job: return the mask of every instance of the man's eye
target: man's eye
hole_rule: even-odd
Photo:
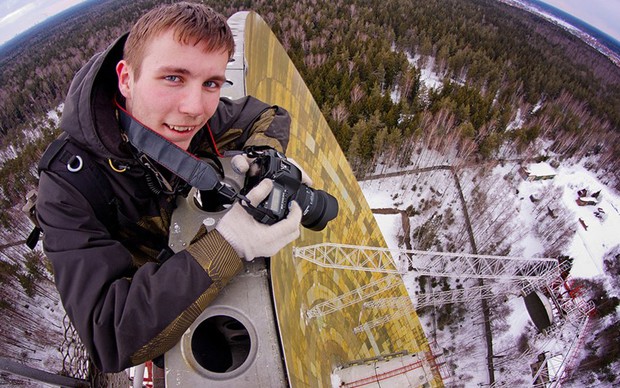
[[[168,75],[170,76],[166,76],[163,78],[167,81],[175,82],[179,82],[180,81],[180,77],[173,75]]]
[[[206,81],[204,84],[205,87],[208,88],[212,89],[213,88],[220,88],[221,86],[222,85],[218,82],[214,81]]]

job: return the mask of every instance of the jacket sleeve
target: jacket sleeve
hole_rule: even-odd
[[[67,313],[96,366],[104,372],[116,372],[158,356],[173,347],[185,331],[231,278],[242,269],[242,262],[228,243],[216,232],[209,233],[190,245],[188,249],[178,252],[162,264],[148,263],[137,269],[133,266],[131,254],[120,242],[112,238],[104,225],[96,219],[90,204],[76,189],[53,173],[43,172],[40,179],[37,207],[38,218],[44,233],[44,249],[53,266],[56,285]]]
[[[221,98],[217,111],[209,122],[212,131],[219,147],[223,149],[239,149],[252,145],[268,145],[285,152],[289,140],[290,126],[291,121],[288,112],[283,108],[266,104],[253,97],[249,96],[236,100],[231,100],[227,98]]]

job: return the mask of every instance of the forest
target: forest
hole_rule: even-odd
[[[611,183],[616,181],[618,142],[620,123],[620,77],[617,67],[604,57],[555,25],[543,23],[535,16],[491,0],[461,1],[412,1],[300,2],[283,0],[274,2],[262,1],[213,2],[209,4],[226,15],[242,9],[254,9],[271,25],[309,86],[339,142],[360,173],[371,164],[377,149],[398,148],[404,138],[420,137],[440,126],[438,135],[454,137],[451,143],[468,150],[464,158],[498,159],[501,146],[508,145],[518,155],[533,156],[528,148],[537,138],[553,139],[550,151],[568,157],[595,152],[601,154],[599,167]],[[72,76],[91,55],[103,49],[130,26],[140,13],[159,2],[144,0],[130,3],[114,1],[93,4],[88,11],[74,16],[19,50],[29,55],[3,55],[0,76],[0,129],[4,145],[14,140],[34,118],[42,117],[61,103]],[[427,91],[420,80],[420,66],[432,59],[435,72],[444,76],[443,87]],[[507,127],[519,110],[525,114],[523,126],[511,130]],[[542,104],[542,109],[534,111],[536,104]],[[398,99],[390,98],[397,91]]]
[[[605,57],[559,27],[542,21],[536,16],[492,0],[338,0],[327,2],[313,0],[203,1],[228,17],[239,10],[255,10],[271,26],[306,82],[360,180],[373,171],[379,162],[388,164],[406,160],[422,148],[448,156],[453,167],[500,162],[504,160],[578,159],[584,156],[598,156],[587,166],[607,185],[620,191],[620,70]],[[146,10],[165,1],[147,0],[132,1],[94,1],[48,28],[0,52],[0,225],[2,232],[1,287],[17,283],[24,294],[36,293],[36,280],[50,275],[41,256],[27,254],[11,245],[24,240],[30,231],[30,223],[20,211],[26,193],[36,185],[36,162],[49,141],[59,134],[55,115],[61,115],[63,98],[75,73],[95,53],[103,50]],[[441,77],[441,86],[431,89],[423,82],[422,69],[430,69]],[[6,247],[24,258],[3,261],[8,255]],[[0,309],[14,308],[9,298],[2,298]]]

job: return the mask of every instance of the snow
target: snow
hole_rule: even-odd
[[[529,234],[522,237],[518,240],[517,247],[520,248],[524,257],[535,257],[540,255],[540,252],[544,250],[543,244],[535,237]]]
[[[55,125],[59,125],[60,117],[59,112],[63,112],[64,107],[64,103],[61,103],[56,109],[52,110],[47,113],[47,118],[55,123]]]
[[[401,217],[398,213],[397,215],[375,215],[375,218],[383,234],[387,244],[388,248],[393,249],[398,249],[399,247],[397,235],[401,232]]]
[[[59,124],[60,118],[60,113],[64,109],[64,104],[60,104],[57,108],[49,111],[46,113],[47,123],[43,120],[34,120],[31,129],[23,132],[22,130],[21,137],[18,139],[19,143],[25,144],[30,143],[35,141],[43,135],[43,131],[49,130],[50,125],[56,128]],[[5,148],[0,150],[0,167],[8,160],[16,158],[21,151],[21,146],[17,146],[14,144],[8,144]]]
[[[427,89],[440,89],[443,85],[443,79],[442,75],[435,72],[434,67],[435,59],[432,57],[427,57],[424,62],[421,55],[417,54],[413,57],[408,53],[406,53],[407,59],[409,63],[419,68],[421,72],[420,81],[424,84]]]
[[[392,197],[393,193],[398,192],[397,188],[393,186],[393,181],[389,180],[390,183],[386,184],[380,180],[360,182],[364,194],[369,205],[372,209],[381,208],[392,208],[394,204]],[[384,230],[380,223],[380,229],[382,230],[384,237],[388,236],[391,230]],[[379,223],[382,216],[377,215],[375,217]]]
[[[498,238],[497,248],[509,247],[508,255],[531,258],[544,256],[555,240],[560,253],[573,258],[572,278],[590,278],[606,276],[603,265],[605,254],[615,249],[620,251],[620,195],[597,181],[596,175],[585,169],[582,163],[561,165],[553,171],[554,179],[525,182],[518,172],[521,165],[514,163],[505,163],[491,168],[473,166],[459,169],[459,177],[472,222],[506,221],[507,236],[491,233],[490,239]],[[450,247],[449,240],[461,239],[464,221],[453,178],[450,171],[413,172],[418,168],[446,162],[446,155],[438,156],[429,151],[422,159],[412,154],[411,165],[404,168],[380,164],[376,168],[374,178],[359,182],[371,209],[397,209],[401,211],[413,207],[417,213],[411,217],[412,244],[416,243],[415,229],[434,215],[444,215],[437,238],[444,239],[442,248]],[[429,340],[435,340],[442,347],[454,374],[452,382],[467,387],[487,384],[486,351],[482,326],[483,318],[479,308],[468,306],[469,311],[457,322],[440,330],[437,314],[421,314],[420,319]],[[536,343],[535,329],[517,289],[491,302],[502,313],[492,321],[494,354],[516,356],[518,344],[525,340],[528,344]],[[404,249],[400,214],[387,215],[374,214],[389,248]],[[500,372],[496,364],[496,378],[504,378],[506,373],[513,373],[526,379],[530,372],[528,362],[521,361],[511,365],[511,372]],[[579,206],[576,201],[578,192],[583,189],[590,195],[600,190],[599,203],[595,206]],[[415,273],[407,273],[402,278],[412,299],[421,288]],[[458,284],[468,287],[475,284],[462,278],[459,282],[450,279],[451,290]],[[479,195],[485,203],[484,210],[473,211]],[[468,243],[462,239],[453,246],[464,251],[468,250]],[[453,223],[444,222],[447,209],[452,211],[455,219]],[[554,354],[564,354],[559,342],[550,351]],[[400,170],[410,171],[404,175],[380,177],[380,174],[394,174]],[[552,169],[547,163],[532,168]],[[580,219],[588,226],[586,231],[580,223]],[[424,203],[434,203],[425,210]],[[605,211],[603,218],[598,207]],[[485,237],[478,234],[476,239]]]
[[[588,227],[586,231],[580,225],[569,249],[570,255],[575,258],[572,275],[589,278],[604,274],[603,269],[603,258],[606,253],[620,244],[620,196],[600,183],[594,175],[581,166],[574,166],[570,168],[561,167],[554,181],[564,189],[562,200],[565,206],[574,212],[577,218],[583,220]],[[601,190],[602,201],[597,206],[577,206],[577,191],[587,187],[589,194]],[[599,208],[603,209],[607,217],[603,220],[596,217],[594,213]]]
[[[506,334],[516,339],[521,333],[525,332],[528,326],[532,324],[526,311],[523,299],[519,298],[511,298],[506,302],[509,306],[511,311],[510,315],[507,317],[507,321],[510,322],[510,329]]]
[[[556,171],[549,164],[544,162],[540,162],[540,163],[529,164],[526,168],[526,169],[529,173],[534,175],[537,176],[552,176],[556,174]]]
[[[535,113],[542,108],[543,104],[543,101],[541,100],[539,100],[536,105],[532,108],[531,113],[533,114]]]
[[[401,95],[400,92],[398,85],[391,91],[390,96],[390,97],[393,103],[397,104],[400,100]]]
[[[411,65],[420,70],[420,81],[427,91],[433,89],[437,90],[441,89],[443,85],[443,78],[445,76],[434,71],[435,61],[435,57],[423,57],[417,53],[413,57],[409,52],[405,52],[408,61]],[[401,92],[397,84],[390,93],[390,97],[393,103],[399,103],[401,98]],[[393,44],[392,51],[396,51],[396,48]]]
[[[508,132],[516,130],[521,128],[525,122],[525,120],[522,114],[521,108],[518,108],[514,119],[507,125],[506,130]]]
[[[554,179],[539,181],[524,181],[515,173],[517,166],[508,164],[496,167],[491,173],[492,180],[499,181],[507,174],[513,174],[518,195],[502,200],[514,202],[515,211],[513,231],[516,242],[510,254],[519,254],[525,257],[543,257],[546,245],[534,232],[533,225],[537,223],[534,205],[530,197],[534,198],[559,195],[556,201],[552,201],[553,206],[568,213],[571,238],[563,253],[575,259],[571,276],[588,278],[603,275],[603,259],[605,254],[620,244],[620,196],[599,182],[595,175],[580,165],[561,166],[555,170],[545,163],[529,165],[538,174],[555,173]],[[429,193],[420,193],[425,180],[424,173],[362,181],[361,187],[371,208],[396,208],[404,211],[410,204],[418,205]],[[376,218],[390,248],[398,248],[398,239],[400,220],[400,215],[377,215]],[[600,190],[599,203],[595,206],[579,206],[576,202],[578,191],[586,188],[590,195]],[[432,186],[441,191],[451,190],[452,182],[447,171],[444,176],[434,171]],[[398,168],[382,166],[382,173],[393,173]],[[588,226],[587,231],[581,226],[580,219]],[[418,185],[417,193],[411,188]],[[600,216],[600,210],[604,211],[604,217]]]
[[[555,171],[556,175],[552,180],[531,182],[525,181],[521,182],[518,188],[521,201],[519,216],[519,222],[522,226],[532,222],[532,205],[529,196],[552,192],[554,188],[560,191],[561,196],[559,204],[573,214],[572,222],[575,227],[570,244],[564,253],[574,259],[571,275],[575,277],[592,278],[604,274],[603,267],[603,258],[606,253],[620,244],[620,196],[600,183],[595,176],[580,165],[561,166]],[[543,254],[544,245],[533,234],[527,234],[520,240],[519,247],[523,248],[523,256],[532,257]],[[590,194],[600,190],[601,202],[595,206],[580,206],[575,202],[578,197],[577,191],[587,188]],[[598,218],[595,214],[601,208],[607,216],[603,219]],[[580,218],[588,227],[587,231],[579,223]]]
[[[575,277],[592,278],[603,274],[603,258],[606,253],[620,244],[620,196],[600,183],[594,174],[588,171],[582,165],[561,166],[556,170],[545,164],[530,165],[537,174],[545,175],[551,172],[557,175],[552,179],[544,181],[523,181],[518,185],[520,203],[518,217],[519,231],[528,230],[527,225],[536,222],[533,218],[533,207],[529,196],[545,195],[559,189],[561,196],[558,206],[562,206],[573,214],[572,222],[575,227],[570,245],[566,249],[565,254],[575,259],[571,275]],[[536,257],[544,254],[544,244],[532,233],[528,233],[520,237],[517,247],[523,249],[523,257]],[[578,197],[577,192],[585,187],[590,194],[600,190],[602,199],[597,206],[580,206],[575,202]],[[595,214],[599,208],[603,209],[606,215],[605,219],[597,218]],[[583,219],[589,230],[584,230],[578,219]],[[507,169],[498,169],[493,175],[502,175]]]

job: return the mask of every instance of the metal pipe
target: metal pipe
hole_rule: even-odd
[[[33,380],[53,385],[67,387],[90,388],[91,386],[89,382],[85,380],[55,374],[27,366],[9,359],[0,356],[0,371],[8,372]]]
[[[133,384],[133,388],[142,388],[144,379],[145,363],[135,366],[134,371]]]

